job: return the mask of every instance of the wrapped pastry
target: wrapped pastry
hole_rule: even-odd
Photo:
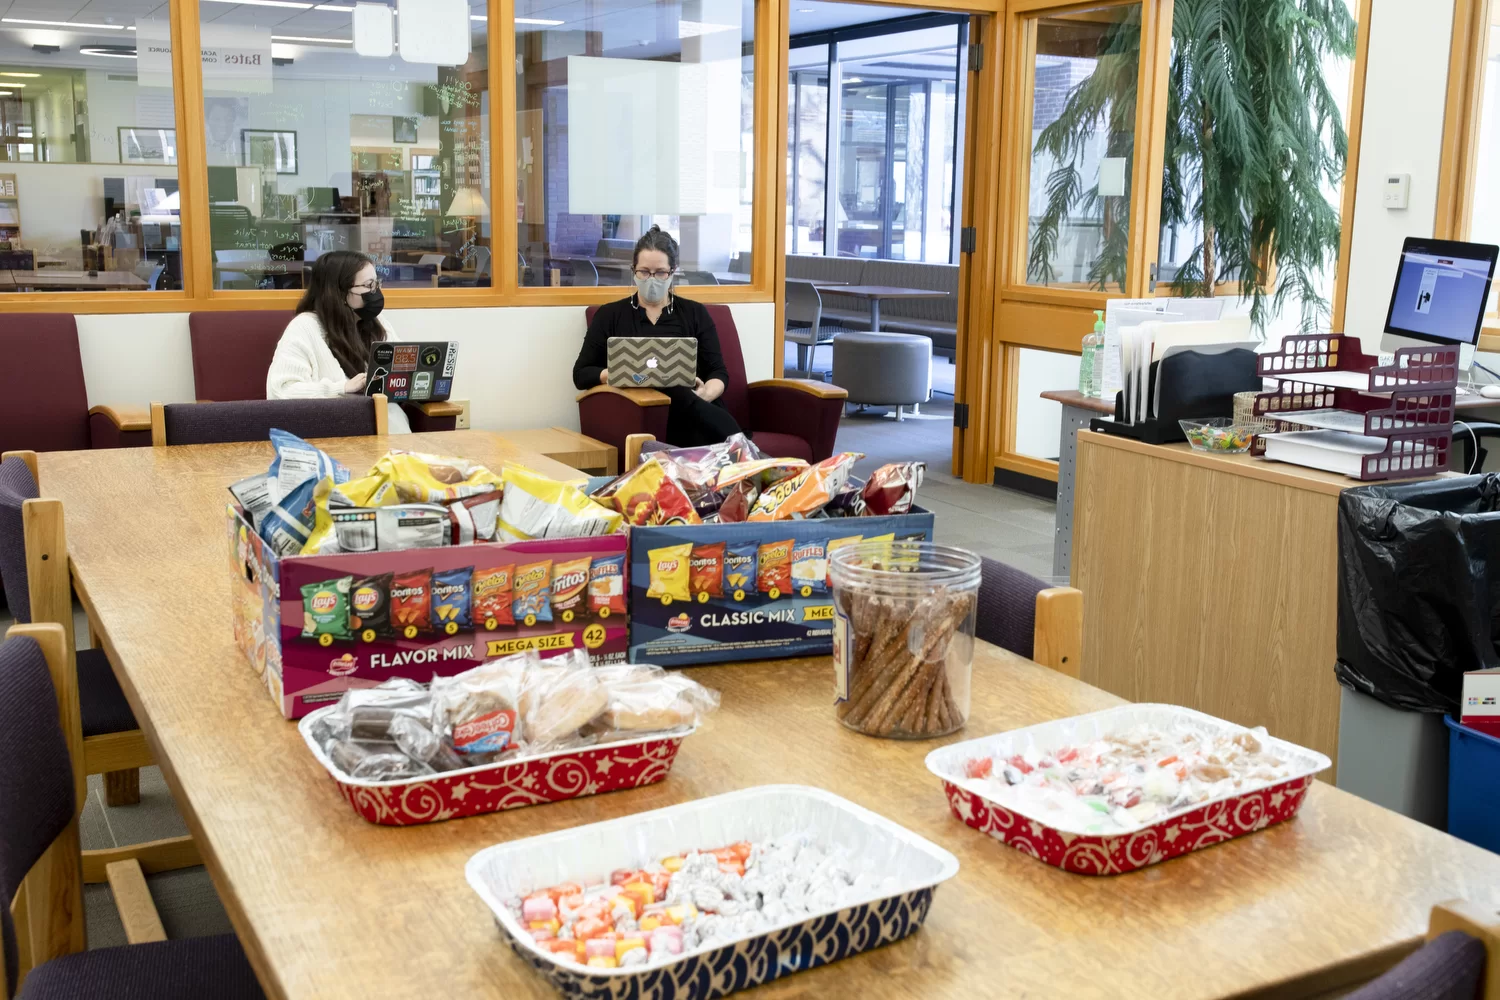
[[[694,725],[719,705],[719,697],[717,693],[690,679],[654,666],[634,665],[633,673],[606,684],[609,701],[602,722],[611,729],[626,732],[640,732],[675,729]]]
[[[525,729],[518,710],[524,683],[529,671],[536,669],[538,658],[535,652],[528,651],[485,664],[453,677],[435,677],[431,685],[432,721],[436,730],[449,736],[456,751],[461,754],[477,754],[503,751],[520,743]]]
[[[608,693],[589,665],[587,655],[580,650],[549,660],[529,673],[521,700],[521,709],[528,750],[534,752],[541,751],[570,737],[597,718],[608,705]]]

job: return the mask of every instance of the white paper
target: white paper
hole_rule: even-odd
[[[1121,346],[1119,332],[1123,324],[1135,325],[1147,319],[1153,319],[1165,312],[1169,300],[1152,298],[1128,299],[1108,299],[1105,311],[1105,337],[1103,355],[1104,369],[1101,385],[1101,393],[1107,399],[1124,388],[1124,380],[1121,365]]]

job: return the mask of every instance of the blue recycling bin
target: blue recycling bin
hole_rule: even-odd
[[[1443,718],[1450,732],[1448,816],[1448,832],[1459,838],[1500,854],[1500,739],[1462,725],[1448,715]]]

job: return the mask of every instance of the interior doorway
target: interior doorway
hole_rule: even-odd
[[[833,335],[876,331],[907,343],[899,353],[877,343],[856,366],[846,365],[838,379],[864,407],[851,406],[840,432],[840,446],[864,451],[871,466],[878,460],[921,459],[943,472],[955,465],[955,413],[961,411],[969,274],[965,236],[972,79],[978,65],[970,55],[975,16],[925,6],[792,0],[787,9],[785,204],[783,208],[785,343],[779,359],[787,375],[834,381]],[[861,390],[860,380],[877,375],[887,384],[898,367],[897,398],[882,401]]]

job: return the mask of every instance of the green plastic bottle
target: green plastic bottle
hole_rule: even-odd
[[[1101,394],[1102,384],[1102,357],[1105,325],[1102,310],[1095,310],[1096,321],[1092,332],[1083,338],[1079,379],[1079,392],[1086,396],[1097,396]]]

